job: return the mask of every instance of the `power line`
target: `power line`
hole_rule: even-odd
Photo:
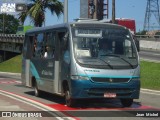
[[[155,30],[159,29],[160,31],[160,20],[159,5],[159,0],[147,0],[146,12],[145,15],[144,26],[144,30],[150,31],[151,30]]]

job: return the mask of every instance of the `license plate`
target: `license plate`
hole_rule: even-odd
[[[104,93],[104,97],[107,98],[115,98],[116,97],[116,93]]]

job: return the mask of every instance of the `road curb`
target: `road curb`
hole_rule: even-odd
[[[4,72],[0,72],[0,75],[10,75],[19,76],[20,78],[21,74],[22,73],[16,73]]]
[[[147,59],[141,58],[140,57],[140,61],[145,61],[149,62],[160,63],[160,61]]]
[[[140,51],[147,51],[156,52],[160,52],[160,50],[158,49],[150,49],[144,48],[140,48]]]
[[[160,91],[156,90],[147,89],[141,88],[141,91],[151,92],[160,93]]]

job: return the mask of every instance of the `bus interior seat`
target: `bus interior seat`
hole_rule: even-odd
[[[123,43],[124,42],[116,42],[115,45],[115,54],[118,54],[123,55],[124,54]]]

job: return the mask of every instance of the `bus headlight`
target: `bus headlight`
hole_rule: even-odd
[[[72,75],[71,78],[73,80],[89,80],[89,77],[85,76]]]
[[[135,77],[130,80],[140,80],[140,78],[139,77]]]

